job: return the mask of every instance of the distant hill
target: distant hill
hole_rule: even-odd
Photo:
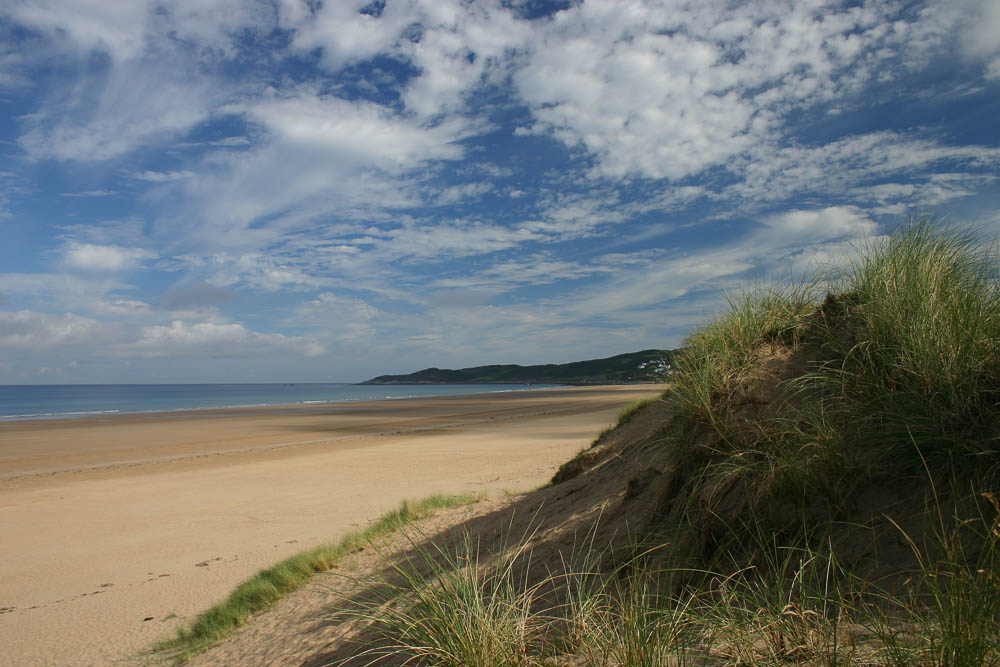
[[[575,385],[594,384],[615,384],[658,381],[668,372],[674,351],[650,349],[606,358],[567,363],[523,366],[511,364],[505,365],[489,365],[455,370],[431,368],[404,375],[382,375],[360,383],[366,385],[409,384],[567,384]]]

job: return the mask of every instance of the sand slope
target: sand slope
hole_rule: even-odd
[[[413,664],[413,653],[393,653],[393,643],[372,620],[371,609],[384,601],[385,582],[402,583],[394,567],[420,568],[429,554],[462,554],[470,539],[481,564],[497,556],[503,559],[520,550],[512,577],[515,587],[541,585],[535,590],[536,613],[566,603],[563,572],[596,571],[620,562],[620,558],[634,555],[634,539],[644,531],[659,494],[655,480],[668,460],[662,454],[661,428],[669,414],[668,403],[659,402],[647,408],[621,428],[615,430],[563,468],[562,481],[521,494],[496,498],[444,510],[347,556],[330,571],[315,575],[307,585],[251,619],[225,640],[192,659],[189,667],[225,667],[231,665],[277,665],[361,667],[370,663],[386,666]],[[584,656],[565,655],[551,661],[551,665],[595,665]],[[168,655],[156,656],[168,664]]]

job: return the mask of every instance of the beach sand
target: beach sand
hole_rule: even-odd
[[[546,483],[557,467],[587,445],[627,402],[660,391],[659,385],[635,385],[526,391],[272,409],[223,410],[0,424],[0,665],[104,665],[128,659],[224,597],[243,580],[276,561],[361,527],[406,499],[441,493],[522,491]]]

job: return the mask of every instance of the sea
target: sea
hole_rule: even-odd
[[[473,384],[451,385],[364,385],[340,383],[234,383],[230,384],[103,384],[71,385],[0,385],[0,421],[78,418],[115,414],[154,413],[206,409],[307,405],[436,396],[504,392],[526,389],[554,388],[561,385]]]

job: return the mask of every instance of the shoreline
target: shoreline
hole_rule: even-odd
[[[260,403],[135,410],[123,409],[93,410],[0,415],[0,424],[15,422],[51,421],[73,420],[121,415],[152,415],[215,411],[219,410],[236,411],[260,408],[286,409],[304,406],[321,406],[345,403],[358,403],[400,400],[415,398],[445,397],[566,388],[582,386],[618,386],[614,385],[589,385],[538,383],[537,388],[529,383],[456,383],[452,384],[430,383],[401,384],[395,383],[377,384],[355,383],[204,383],[196,386],[228,386],[232,385],[261,386],[283,385],[318,386],[332,385],[377,387],[382,386],[391,387],[410,386],[419,387],[438,386],[459,387],[463,386],[476,387],[507,387],[474,392],[462,391],[450,393],[415,395],[387,396],[380,398],[350,398],[323,400],[308,400],[289,403]],[[75,385],[2,385],[0,388],[11,388],[45,386],[88,387],[137,387],[190,386],[182,384],[113,384]],[[513,386],[518,389],[505,388]]]
[[[517,391],[272,409],[190,411],[184,415],[111,415],[101,419],[0,423],[0,527],[9,546],[0,555],[0,640],[6,648],[0,664],[105,664],[135,655],[226,596],[240,582],[272,563],[361,527],[406,499],[441,493],[483,493],[493,496],[545,484],[561,463],[577,453],[633,399],[661,392],[662,384]]]
[[[218,457],[246,455],[382,437],[385,430],[371,424],[356,424],[363,419],[405,417],[392,431],[394,435],[421,430],[427,420],[438,420],[446,416],[449,406],[468,401],[517,401],[528,399],[551,401],[566,393],[614,391],[619,385],[592,387],[563,387],[410,397],[357,401],[341,401],[316,404],[296,404],[91,415],[68,419],[49,419],[0,421],[0,483],[61,474],[73,474],[142,466],[167,464]],[[321,437],[294,438],[291,432],[277,439],[270,432],[284,420],[305,417],[320,419],[339,418],[352,422],[347,428],[315,429],[300,427],[296,431]],[[209,420],[224,426],[207,435],[195,424]],[[94,441],[81,448],[75,447],[81,427]],[[144,441],[145,447],[136,448],[122,441],[123,431],[131,430],[127,437]],[[657,385],[622,385],[622,390],[633,391]],[[269,430],[261,436],[251,432],[254,427]],[[48,451],[36,451],[43,438]]]

